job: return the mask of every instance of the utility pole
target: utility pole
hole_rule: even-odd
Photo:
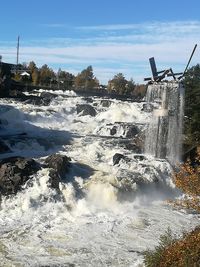
[[[17,41],[17,58],[16,63],[18,68],[19,60],[19,44],[20,36],[18,36]]]

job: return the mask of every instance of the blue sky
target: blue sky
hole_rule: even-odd
[[[151,0],[97,0],[56,0],[41,0],[27,1],[23,0],[17,1],[13,0],[1,2],[0,29],[0,53],[3,57],[3,61],[16,63],[16,44],[17,36],[20,35],[20,62],[28,62],[32,60],[39,66],[46,63],[56,71],[59,67],[72,73],[76,74],[89,65],[93,66],[94,73],[101,82],[105,83],[117,73],[122,72],[128,79],[132,77],[136,82],[142,82],[143,78],[150,75],[150,70],[148,58],[154,55],[159,69],[172,67],[174,71],[180,72],[184,69],[194,45],[199,45],[190,66],[200,63],[200,0],[171,0],[165,1]]]

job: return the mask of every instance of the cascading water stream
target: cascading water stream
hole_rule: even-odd
[[[0,266],[29,266],[33,267],[46,266],[79,266],[83,267],[102,266],[126,267],[130,266],[138,267],[143,265],[143,251],[156,247],[160,235],[169,227],[175,233],[180,234],[183,228],[187,231],[200,223],[198,215],[175,210],[162,201],[174,196],[174,185],[171,179],[171,165],[166,161],[138,154],[136,145],[133,141],[143,137],[143,132],[151,116],[148,112],[143,111],[143,103],[125,101],[109,99],[110,105],[105,108],[102,104],[102,98],[95,97],[89,102],[87,98],[79,96],[72,92],[55,91],[58,96],[51,101],[51,106],[42,105],[38,106],[14,100],[0,99],[1,137],[9,145],[11,152],[0,155],[2,158],[20,156],[27,158],[34,158],[41,167],[31,178],[16,195],[2,197],[0,212]],[[149,129],[155,130],[149,137],[148,149],[155,149],[155,132],[160,142],[157,142],[157,157],[171,157],[178,154],[174,146],[172,150],[165,150],[161,140],[168,142],[169,138],[176,144],[180,143],[181,128],[183,107],[183,91],[178,83],[166,84],[150,85],[148,89],[149,101],[154,107],[155,113],[159,114],[160,125],[165,123],[169,126],[158,129],[158,116],[154,117]],[[71,158],[70,166],[66,175],[59,183],[59,191],[52,189],[50,183],[50,169],[46,167],[46,157],[55,153],[67,156]],[[76,107],[81,104],[89,104],[98,111],[96,116],[77,114]],[[119,162],[114,165],[114,158],[117,154],[122,156]],[[173,108],[177,108],[176,117],[172,116]],[[176,94],[178,87],[181,91]],[[177,97],[180,100],[177,105]],[[161,105],[163,109],[157,109]]]
[[[159,158],[165,158],[169,160],[171,164],[175,164],[175,163],[180,161],[181,155],[182,133],[182,125],[184,110],[184,88],[182,83],[173,81],[174,82],[170,82],[154,83],[149,85],[147,90],[146,99],[147,103],[148,103],[154,107],[151,121],[150,122],[146,133],[145,148],[145,153],[153,156]]]

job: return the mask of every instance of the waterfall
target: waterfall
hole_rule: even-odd
[[[179,82],[174,81],[172,82],[164,82],[149,84],[148,87],[146,97],[146,101],[154,107],[151,120],[149,124],[148,128],[146,132],[145,145],[145,153],[153,156],[159,158],[165,158],[169,160],[172,165],[180,161],[181,156],[182,136],[183,121],[184,109],[184,89],[183,84]]]

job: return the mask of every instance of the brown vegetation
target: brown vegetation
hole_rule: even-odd
[[[200,149],[198,149],[197,152],[197,156],[194,162],[192,162],[188,160],[183,164],[180,166],[180,170],[178,172],[174,173],[173,180],[175,184],[185,195],[183,199],[172,202],[174,204],[181,207],[189,209],[193,209],[197,211],[198,212],[200,212]]]
[[[150,267],[200,267],[200,227],[198,227],[190,233],[185,233],[181,239],[174,238],[170,230],[163,236],[161,236],[159,244],[153,251],[146,251],[144,254],[144,260],[145,266]],[[173,180],[175,184],[185,195],[182,199],[169,202],[178,207],[190,209],[200,212],[200,149],[197,149],[197,155],[196,159],[193,163],[189,159],[183,164],[180,167],[179,171],[174,173]]]
[[[146,267],[200,267],[200,227],[198,227],[190,233],[186,234],[179,240],[172,236],[171,232],[169,231],[163,236],[161,236],[159,246],[153,251],[149,251],[145,252],[145,260],[144,262]]]

